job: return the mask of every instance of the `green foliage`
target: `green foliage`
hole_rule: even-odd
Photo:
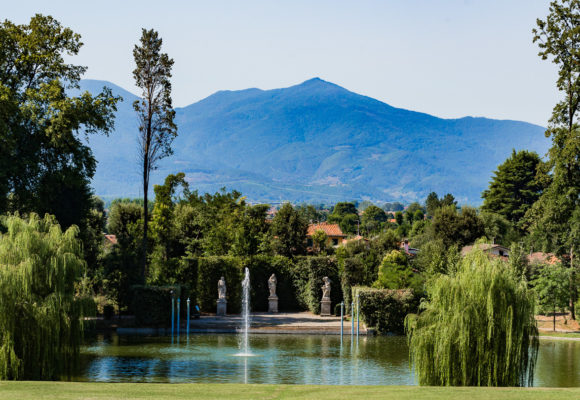
[[[131,305],[131,297],[130,290],[131,286],[143,283],[140,271],[139,257],[141,253],[142,221],[142,208],[137,204],[130,202],[119,202],[112,203],[109,214],[108,223],[108,232],[116,236],[118,244],[104,252],[103,258],[104,280],[103,285],[108,297],[115,300],[122,311]]]
[[[185,319],[186,313],[186,301],[188,297],[188,289],[180,286],[166,286],[162,287],[156,286],[145,286],[137,285],[132,287],[133,301],[132,308],[134,311],[136,323],[139,326],[169,327],[171,323],[171,299],[174,298],[174,311],[177,315],[177,299],[181,299],[180,306],[181,317]]]
[[[423,246],[418,254],[414,264],[424,275],[427,279],[432,277],[436,277],[441,274],[445,274],[449,275],[454,273],[460,258],[460,253],[456,245],[447,248],[441,239],[428,242]]]
[[[421,276],[415,273],[409,264],[407,257],[401,252],[397,250],[393,250],[384,257],[378,271],[378,277],[373,286],[377,288],[392,289],[404,289],[411,288],[416,293],[421,293],[423,289],[423,284]]]
[[[90,180],[95,172],[96,162],[90,149],[84,141],[86,136],[95,133],[110,133],[113,129],[114,114],[119,97],[114,97],[108,87],[94,97],[86,91],[76,96],[71,95],[71,90],[79,89],[79,82],[87,67],[65,63],[65,57],[76,56],[82,45],[79,35],[64,27],[52,17],[36,14],[28,24],[16,25],[7,20],[0,23],[0,149],[0,212],[11,211],[46,213],[53,214],[64,228],[75,224],[82,227],[90,209],[91,197]]]
[[[509,220],[513,225],[520,227],[520,221],[531,206],[540,196],[544,188],[544,184],[536,178],[536,171],[541,168],[543,163],[537,153],[523,150],[516,152],[514,148],[511,155],[503,164],[499,165],[489,185],[489,189],[485,190],[482,194],[484,201],[482,206],[482,210],[498,214]]]
[[[403,223],[403,213],[400,211],[396,211],[395,216],[396,223],[399,225],[402,225]]]
[[[518,241],[519,237],[518,232],[514,229],[514,225],[506,218],[503,215],[491,212],[485,211],[479,214],[479,216],[483,222],[485,235],[490,241],[507,246],[514,242]]]
[[[429,216],[434,216],[437,209],[443,207],[453,206],[456,207],[457,203],[455,200],[453,195],[448,193],[444,197],[440,199],[436,192],[431,192],[427,197],[425,203],[426,207],[426,211]]]
[[[446,206],[437,209],[433,217],[431,227],[433,239],[441,239],[445,246],[449,247],[456,244],[460,247],[473,243],[477,239],[484,235],[484,227],[483,222],[477,214],[476,210],[470,207],[463,207],[458,214],[455,206]]]
[[[570,277],[569,271],[560,264],[548,265],[541,268],[537,277],[532,283],[537,294],[541,313],[553,312],[553,328],[555,331],[555,315],[557,310],[562,311],[568,306],[569,294],[569,283]]]
[[[328,277],[331,281],[331,301],[333,305],[342,302],[342,293],[340,289],[340,281],[338,265],[336,258],[332,257],[321,256],[319,257],[300,257],[296,259],[293,271],[293,277],[294,289],[297,295],[297,299],[300,306],[306,308],[312,312],[318,314],[320,313],[320,303],[322,296],[323,277]]]
[[[277,254],[288,257],[305,253],[306,243],[306,236],[308,224],[294,208],[290,203],[285,203],[280,209],[272,221],[270,228],[270,233],[273,237],[272,247]]]
[[[236,257],[226,256],[218,257],[213,256],[198,259],[198,270],[197,297],[199,305],[203,311],[216,312],[216,302],[218,294],[217,289],[218,282],[222,276],[225,278],[227,288],[226,295],[228,313],[237,313],[240,311],[241,301],[242,261]]]
[[[356,207],[354,203],[350,202],[338,202],[334,207],[332,213],[328,216],[328,221],[332,223],[338,223],[343,233],[348,234],[353,234],[357,232],[359,221],[358,212]]]
[[[368,327],[376,328],[379,333],[387,333],[404,334],[404,324],[406,316],[411,313],[415,313],[419,304],[419,299],[411,289],[400,290],[360,288],[355,292],[359,295],[360,309],[360,314],[362,319]]]
[[[474,251],[460,261],[457,272],[451,275],[441,275],[427,284],[428,301],[422,304],[422,310],[418,317],[408,317],[406,323],[408,331],[411,359],[420,385],[441,386],[523,386],[532,383],[539,342],[535,317],[535,296],[520,275],[499,259],[492,259],[481,251]]]
[[[278,297],[279,311],[295,311],[300,309],[293,285],[293,264],[291,260],[285,257],[280,256],[259,255],[248,257],[242,260],[243,268],[248,267],[251,279],[251,311],[268,311],[268,299],[269,295],[268,280],[273,273],[277,276],[277,288],[276,293]]]
[[[369,235],[377,233],[382,230],[383,225],[387,220],[387,214],[380,208],[374,205],[370,205],[365,209],[361,219],[361,229]]]
[[[34,213],[26,220],[16,215],[4,217],[0,220],[4,233],[0,233],[0,379],[32,380],[68,378],[75,372],[82,338],[84,317],[94,313],[94,304],[79,281],[85,271],[81,243],[78,239],[78,228],[72,227],[63,232],[54,217],[46,215],[42,220]]]
[[[312,235],[312,239],[315,251],[319,253],[323,252],[326,248],[326,243],[328,239],[328,237],[324,230],[319,230],[315,231]]]

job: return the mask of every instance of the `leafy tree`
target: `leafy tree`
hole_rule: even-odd
[[[309,204],[304,204],[297,207],[297,209],[300,213],[303,219],[311,223],[322,222],[326,221],[327,217],[326,213],[319,210],[313,205]]]
[[[455,206],[458,204],[455,200],[453,195],[448,193],[444,197],[440,199],[436,192],[431,192],[427,197],[425,203],[426,207],[426,211],[429,216],[433,216],[438,208],[442,207],[451,206]]]
[[[353,233],[357,232],[359,221],[358,212],[356,207],[354,203],[350,202],[338,202],[334,207],[332,213],[328,216],[328,221],[332,223],[338,223],[344,233]]]
[[[348,214],[357,214],[357,209],[354,203],[350,202],[338,202],[334,207],[332,213],[332,217],[342,217]]]
[[[456,271],[460,258],[460,253],[456,245],[447,248],[441,239],[428,241],[424,246],[422,246],[414,265],[427,277],[436,277],[441,274],[451,275]]]
[[[273,237],[273,249],[277,254],[290,257],[296,255],[304,254],[306,246],[306,236],[308,224],[293,207],[290,203],[285,202],[271,222],[270,232]]]
[[[532,384],[539,343],[535,314],[535,297],[524,279],[499,259],[491,259],[481,251],[474,251],[460,261],[457,272],[451,275],[442,274],[426,284],[428,301],[423,303],[423,311],[417,316],[407,316],[406,324],[409,340],[411,361],[420,385],[439,386],[523,386]]]
[[[90,149],[83,140],[91,134],[100,133],[107,134],[113,130],[114,114],[119,97],[114,97],[109,88],[104,88],[100,94],[93,96],[87,92],[75,96],[70,93],[77,89],[86,67],[66,63],[64,57],[77,55],[82,45],[80,36],[51,17],[36,14],[28,24],[16,25],[7,20],[0,23],[0,149],[0,212],[9,211],[48,213],[55,215],[60,224],[66,228],[74,224],[82,226],[90,211],[92,194],[89,185],[95,172],[96,162]]]
[[[424,212],[421,210],[416,210],[413,215],[413,220],[416,221],[422,221],[424,218]]]
[[[360,220],[358,214],[345,214],[339,222],[339,225],[343,233],[350,234],[359,233],[359,226]]]
[[[521,151],[517,152],[513,150],[511,156],[499,166],[495,172],[488,189],[483,192],[482,196],[484,200],[482,210],[495,213],[503,216],[516,226],[519,226],[519,222],[524,216],[526,212],[540,196],[544,188],[544,184],[536,179],[536,172],[543,162],[535,152]]]
[[[175,112],[172,107],[171,92],[171,70],[174,63],[166,53],[161,53],[162,40],[156,31],[143,29],[140,41],[140,46],[135,45],[133,52],[136,67],[133,72],[136,85],[141,91],[141,99],[134,101],[133,106],[138,115],[139,121],[139,153],[142,164],[143,187],[144,203],[148,205],[148,197],[150,173],[157,168],[160,160],[172,154],[171,143],[177,135],[177,127],[174,122]],[[141,271],[142,279],[145,280],[147,267],[148,229],[149,216],[148,207],[143,206],[143,231]]]
[[[395,218],[396,222],[398,225],[402,225],[403,223],[403,213],[400,211],[396,211],[395,214]]]
[[[0,379],[31,380],[43,379],[48,380],[72,376],[78,363],[79,350],[82,341],[84,317],[94,314],[94,304],[86,292],[76,291],[85,270],[81,243],[78,239],[78,227],[71,227],[63,232],[53,216],[46,216],[42,219],[33,213],[25,220],[16,215],[3,217],[0,223],[5,233],[0,233],[0,341]]]
[[[538,296],[538,302],[543,312],[549,310],[553,312],[553,329],[555,332],[556,316],[556,311],[565,309],[567,305],[569,297],[569,270],[565,268],[560,264],[555,265],[545,266],[539,271],[538,277],[532,283]]]
[[[324,230],[318,230],[317,231],[313,233],[312,238],[315,250],[319,253],[324,251],[326,247],[326,243],[328,239],[328,237]]]
[[[134,202],[122,201],[114,201],[110,209],[107,228],[108,232],[115,235],[118,243],[105,253],[103,261],[105,280],[103,284],[105,290],[109,297],[115,301],[122,310],[131,303],[130,292],[131,286],[142,282],[141,278],[139,257],[141,253],[142,219],[143,211],[142,206]]]
[[[567,254],[570,268],[570,309],[572,318],[576,319],[574,305],[577,296],[575,255],[580,244],[580,238],[574,234],[574,216],[580,206],[580,132],[576,119],[580,104],[580,32],[577,25],[580,18],[580,2],[576,0],[558,0],[551,2],[548,15],[545,20],[537,19],[537,28],[533,30],[534,42],[538,43],[540,50],[539,54],[544,60],[551,59],[558,67],[557,87],[563,94],[563,99],[555,106],[545,135],[552,138],[552,145],[548,153],[549,158],[547,167],[552,173],[552,182],[539,199],[527,213],[528,226],[534,238],[542,238],[545,248],[553,251],[560,256]]]
[[[484,226],[484,232],[486,237],[491,241],[507,246],[518,240],[519,236],[515,230],[511,222],[502,215],[500,214],[485,211],[479,214]]]
[[[383,225],[387,220],[387,216],[385,212],[380,208],[374,205],[369,205],[365,210],[362,216],[361,221],[361,225],[363,230],[369,234],[374,233],[380,231]]]
[[[472,243],[477,239],[483,236],[484,232],[484,226],[482,221],[479,217],[474,209],[470,207],[463,207],[459,213],[454,206],[446,206],[437,209],[432,221],[431,228],[433,238],[442,240],[445,246],[449,247],[455,244],[461,247]]]
[[[377,281],[372,285],[379,288],[400,289],[412,288],[416,292],[421,292],[423,283],[420,275],[415,273],[409,264],[407,257],[401,252],[397,250],[393,250],[385,256],[379,268]]]

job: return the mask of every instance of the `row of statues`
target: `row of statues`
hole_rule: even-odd
[[[328,277],[324,277],[323,280],[322,292],[323,292],[321,307],[321,315],[330,315],[330,301],[331,281]],[[277,307],[278,298],[276,294],[277,280],[276,275],[272,274],[268,280],[268,286],[270,294],[268,298],[269,302],[269,312],[278,312],[278,305]],[[227,289],[225,279],[223,275],[218,282],[218,299],[217,303],[218,307],[218,315],[225,315],[226,307],[226,291]]]

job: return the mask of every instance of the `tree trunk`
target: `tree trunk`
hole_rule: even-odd
[[[556,308],[554,303],[553,316],[553,331],[555,331],[556,319]]]
[[[142,257],[141,264],[141,275],[142,283],[145,284],[147,265],[147,254],[148,232],[148,166],[148,152],[147,150],[143,156],[144,161],[143,168],[143,180],[144,208],[143,217],[144,215],[143,228]]]
[[[577,296],[576,277],[575,278],[576,273],[574,267],[574,247],[572,244],[570,251],[570,302],[569,306],[572,320],[575,320],[575,303]]]

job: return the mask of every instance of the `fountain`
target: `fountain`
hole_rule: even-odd
[[[253,356],[249,348],[249,339],[250,317],[250,276],[249,269],[245,267],[245,276],[242,282],[242,328],[241,330],[239,344],[241,352],[237,355],[242,356]]]

